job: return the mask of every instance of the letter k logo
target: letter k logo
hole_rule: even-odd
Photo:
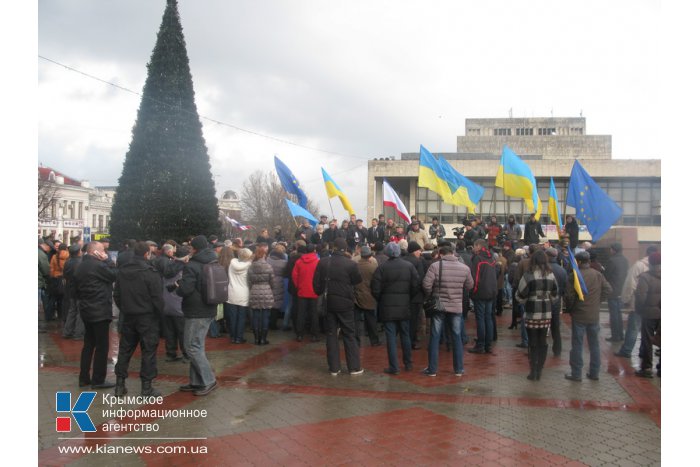
[[[95,426],[87,413],[87,411],[94,400],[96,396],[96,392],[85,392],[81,393],[73,406],[71,406],[71,392],[56,392],[56,412],[67,412],[71,414],[75,420],[79,428],[83,432],[96,432]],[[57,417],[56,422],[56,432],[71,432],[71,417]]]

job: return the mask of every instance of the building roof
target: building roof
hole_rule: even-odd
[[[40,166],[38,169],[39,173],[39,179],[45,181],[49,181],[50,175],[52,171],[55,176],[62,176],[64,179],[64,184],[67,185],[78,186],[78,187],[82,186],[80,181],[73,178],[51,168],[47,167]]]

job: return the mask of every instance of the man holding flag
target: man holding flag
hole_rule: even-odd
[[[612,288],[601,273],[590,267],[590,256],[588,252],[584,251],[575,255],[575,263],[571,263],[573,271],[570,273],[565,297],[567,310],[571,313],[572,341],[572,348],[570,352],[570,359],[571,373],[564,376],[569,381],[582,382],[583,358],[583,342],[584,334],[586,335],[590,352],[590,366],[586,378],[598,381],[601,362],[598,335],[600,330],[599,319],[601,301],[612,292]]]

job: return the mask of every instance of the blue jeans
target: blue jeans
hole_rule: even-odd
[[[226,303],[224,303],[224,314],[229,332],[231,341],[242,341],[244,338],[245,325],[248,308],[243,306]]]
[[[253,329],[256,333],[258,338],[262,337],[262,333],[268,333],[270,309],[252,309],[251,323]]]
[[[438,365],[439,341],[442,328],[445,322],[448,326],[452,334],[452,343],[459,343],[461,338],[459,328],[462,318],[460,313],[439,313],[432,318],[430,340],[428,350],[428,371],[431,373],[437,373]],[[463,373],[463,347],[460,345],[452,345],[453,361],[453,369],[455,373]]]
[[[633,312],[628,315],[627,328],[624,338],[624,342],[622,346],[618,352],[628,356],[629,356],[634,348],[640,329],[641,318],[639,314]]]
[[[399,321],[388,321],[384,322],[384,327],[390,371],[399,371],[397,349],[397,331],[400,332],[401,343],[404,367],[412,366],[411,353],[411,342],[409,330],[409,320],[403,320]]]
[[[572,348],[570,352],[571,375],[577,378],[581,378],[583,366],[583,339],[585,333],[590,351],[590,365],[589,373],[593,378],[598,377],[601,364],[600,351],[598,336],[600,328],[599,323],[587,324],[583,324],[572,320]]]
[[[190,359],[189,378],[189,383],[193,386],[207,386],[215,382],[215,377],[213,371],[205,353],[205,343],[206,335],[213,318],[185,318],[184,339],[185,350]]]
[[[609,318],[610,322],[611,336],[613,340],[623,340],[624,336],[623,331],[623,324],[621,307],[622,307],[621,298],[608,298]]]
[[[476,318],[477,340],[474,348],[485,350],[490,350],[493,336],[493,308],[494,300],[485,300],[473,299]],[[453,342],[459,342],[458,339]]]

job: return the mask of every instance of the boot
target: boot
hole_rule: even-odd
[[[258,330],[255,328],[253,328],[254,340],[255,345],[260,345],[260,339]]]
[[[538,355],[538,350],[532,345],[528,345],[528,357],[530,368],[530,372],[526,379],[533,381],[537,379]]]
[[[541,375],[543,367],[545,363],[548,351],[548,344],[545,344],[544,346],[539,349],[539,357],[537,362],[536,375],[536,380],[540,380]]]
[[[125,378],[119,377],[117,377],[116,381],[115,392],[115,396],[120,397],[126,395],[128,391],[125,385]]]
[[[142,380],[142,386],[141,395],[144,396],[152,396],[157,397],[162,395],[159,391],[152,387],[152,385],[151,381]]]
[[[261,345],[267,345],[269,344],[269,340],[268,342],[267,337],[268,331],[266,330],[261,332]]]

